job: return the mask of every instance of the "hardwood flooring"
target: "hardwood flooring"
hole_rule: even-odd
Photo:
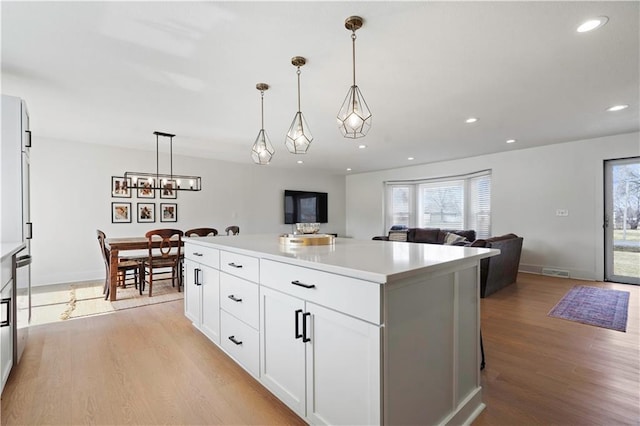
[[[112,314],[67,321],[33,327],[21,363],[12,373],[3,392],[0,415],[2,425],[78,424],[204,424],[305,424],[298,417],[196,330],[184,316],[182,301],[176,301],[116,312]],[[482,300],[482,328],[487,366],[482,373],[483,399],[488,406],[473,424],[478,426],[543,424],[572,425],[640,425],[640,287],[608,283],[598,283],[520,274],[517,283]],[[628,325],[626,334],[545,316],[569,289],[576,283],[631,291]]]
[[[640,286],[556,278],[520,273],[516,283],[481,300],[481,323],[487,365],[482,374],[483,399],[487,407],[475,421],[473,426],[496,425],[640,425]],[[550,317],[546,315],[574,284],[630,291],[630,298],[626,333]]]

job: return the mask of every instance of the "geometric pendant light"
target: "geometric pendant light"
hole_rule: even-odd
[[[273,147],[264,129],[264,116],[263,107],[264,91],[268,90],[269,86],[265,83],[258,83],[255,88],[261,91],[261,128],[255,141],[252,147],[252,151],[251,155],[255,164],[264,165],[269,164],[275,152]]]
[[[298,109],[295,115],[285,139],[285,144],[289,152],[293,154],[305,154],[313,140],[313,138],[308,125],[301,111],[300,102],[300,67],[306,64],[306,59],[300,56],[296,56],[291,59],[292,64],[297,67],[298,89]]]
[[[351,16],[345,20],[345,27],[352,32],[353,84],[349,89],[341,108],[337,116],[338,125],[344,137],[354,139],[366,136],[371,127],[372,115],[356,83],[355,70],[355,44],[356,36],[355,31],[363,26],[363,18],[356,16]]]

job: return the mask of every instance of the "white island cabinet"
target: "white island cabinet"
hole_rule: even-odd
[[[218,304],[224,327],[225,318],[238,325],[248,340],[234,338],[235,353],[230,349],[223,331],[217,344],[309,424],[421,424],[469,424],[483,409],[480,384],[479,315],[479,263],[481,259],[498,254],[498,250],[395,242],[336,239],[335,245],[292,248],[280,245],[278,235],[243,235],[245,236],[185,238],[185,254],[206,248],[219,250],[218,268],[231,279],[221,279],[221,299],[232,296],[248,303],[226,302]],[[187,299],[192,288],[186,282]]]
[[[206,247],[189,245],[185,247],[184,276],[184,292],[185,314],[192,322],[200,330],[216,344],[220,344],[219,279],[218,267],[219,263],[219,250]]]

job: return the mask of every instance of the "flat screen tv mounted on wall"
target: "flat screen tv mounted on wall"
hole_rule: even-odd
[[[284,224],[307,223],[328,223],[328,194],[323,192],[300,191],[294,190],[284,190]]]

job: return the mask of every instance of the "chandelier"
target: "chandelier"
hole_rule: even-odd
[[[142,172],[125,172],[124,176],[131,179],[131,186],[134,188],[142,188],[150,190],[162,190],[169,191],[173,190],[190,191],[201,191],[201,176],[173,175],[173,159],[172,146],[174,134],[166,133],[155,131],[156,139],[156,173]],[[159,136],[169,138],[169,145],[170,167],[169,173],[160,173],[159,160]]]

